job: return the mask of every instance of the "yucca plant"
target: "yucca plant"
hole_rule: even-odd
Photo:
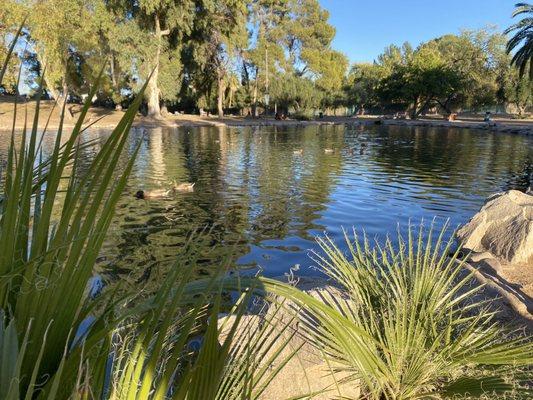
[[[258,399],[280,371],[299,349],[285,351],[295,333],[290,331],[291,320],[281,323],[275,318],[282,305],[271,304],[274,310],[263,316],[246,317],[255,289],[249,286],[236,302],[223,302],[221,281],[215,278],[198,282],[189,282],[191,268],[174,275],[177,280],[164,284],[154,301],[157,307],[145,317],[141,323],[118,330],[115,334],[126,338],[113,347],[112,380],[109,388],[103,388],[105,395],[112,399],[171,399],[175,400],[208,399],[219,400]],[[198,284],[204,285],[200,294],[194,294]],[[226,316],[221,319],[220,312],[227,310]],[[194,341],[201,343],[194,347]],[[308,398],[307,394],[298,398]]]
[[[361,398],[378,400],[393,399],[488,398],[531,398],[532,392],[526,387],[533,358],[533,344],[531,339],[507,332],[494,321],[494,316],[475,295],[479,289],[479,285],[469,286],[473,276],[466,274],[457,254],[449,255],[454,241],[444,241],[445,230],[441,231],[433,246],[433,231],[429,231],[425,240],[422,227],[417,235],[410,229],[407,241],[400,237],[395,247],[389,239],[384,245],[371,246],[367,239],[359,240],[354,231],[354,239],[345,234],[348,251],[344,253],[328,236],[317,239],[322,251],[314,256],[322,269],[341,290],[344,295],[324,293],[321,300],[310,298],[299,292],[288,293],[286,288],[276,288],[276,282],[265,282],[269,289],[291,298],[305,310],[303,319],[306,333],[327,356],[336,373],[343,374],[342,380],[360,386],[362,393]]]
[[[31,127],[25,126],[16,142],[14,123],[0,194],[0,311],[0,363],[0,398],[8,400],[27,399],[167,399],[257,399],[293,353],[281,356],[283,350],[290,340],[280,338],[286,327],[274,326],[268,317],[260,322],[240,324],[258,280],[246,279],[247,286],[235,285],[233,279],[227,282],[218,276],[197,283],[194,278],[195,262],[194,241],[190,242],[156,295],[131,305],[134,294],[117,297],[112,288],[93,299],[89,294],[88,283],[92,275],[95,262],[135,159],[136,151],[121,173],[115,172],[142,97],[143,89],[90,164],[83,172],[78,167],[78,153],[86,145],[79,142],[90,100],[85,103],[74,129],[66,136],[63,130],[64,106],[53,150],[49,157],[43,157],[40,147],[47,128],[40,132],[39,103],[41,86]],[[222,304],[222,291],[225,286],[245,293],[237,303]],[[234,319],[219,328],[219,311],[227,310]],[[199,349],[190,348],[191,340],[196,336],[202,340]],[[270,365],[277,360],[279,367],[271,370]],[[96,86],[87,98],[92,99]]]
[[[26,122],[22,132],[15,132],[15,121],[20,108],[15,101],[13,129],[0,191],[0,309],[6,313],[1,315],[4,340],[0,381],[5,398],[14,399],[22,398],[31,399],[38,393],[44,398],[67,398],[74,385],[83,351],[90,354],[90,344],[96,345],[114,325],[104,322],[114,310],[105,300],[97,302],[89,300],[87,287],[99,251],[112,218],[115,205],[124,187],[133,163],[132,157],[123,172],[117,176],[115,170],[142,97],[142,90],[84,174],[77,172],[77,154],[85,145],[79,142],[84,120],[90,105],[90,100],[85,103],[74,128],[65,139],[63,128],[64,107],[61,113],[61,122],[55,136],[55,145],[49,157],[43,158],[40,146],[45,135],[49,135],[45,128],[41,131],[39,110],[41,87],[39,87],[33,122],[29,126]],[[0,83],[22,27],[22,24],[13,41],[0,73]],[[89,317],[95,318],[89,330],[77,332]],[[99,314],[92,313],[98,304],[104,304]],[[88,98],[96,93],[96,85]],[[75,341],[77,335],[86,339]],[[19,135],[20,141],[15,141],[15,135]]]
[[[26,349],[20,365],[20,394],[32,393],[31,378],[37,368],[36,382],[42,383],[45,376],[51,391],[60,381],[66,353],[74,361],[73,340],[81,323],[92,314],[94,304],[88,300],[87,286],[99,251],[112,218],[115,205],[126,183],[134,158],[130,159],[124,171],[117,176],[115,171],[141,98],[140,95],[128,110],[85,173],[78,173],[77,155],[80,148],[79,138],[90,102],[86,102],[74,129],[63,142],[63,109],[53,151],[49,158],[42,159],[39,135],[47,135],[46,130],[39,134],[39,98],[31,128],[24,128],[20,134],[19,151],[15,146],[15,128],[12,132],[1,194],[0,217],[0,309],[5,310],[17,329],[19,340],[24,337],[30,344]],[[68,183],[62,187],[64,177],[68,175]],[[62,189],[66,189],[65,196],[60,196]],[[97,91],[94,87],[90,96]]]

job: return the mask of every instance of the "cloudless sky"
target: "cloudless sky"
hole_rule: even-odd
[[[463,29],[476,29],[495,25],[501,32],[512,23],[511,15],[518,0],[366,0],[319,0],[323,7],[330,12],[330,23],[337,28],[337,34],[333,44],[334,48],[346,54],[352,62],[373,61],[388,44],[401,44],[407,40],[414,46],[433,38],[449,33],[458,33]]]

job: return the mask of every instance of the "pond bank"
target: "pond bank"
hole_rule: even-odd
[[[334,125],[346,125],[365,126],[369,125],[408,126],[454,128],[463,128],[533,136],[533,120],[522,120],[500,119],[487,123],[481,120],[469,119],[454,121],[448,121],[437,119],[399,120],[395,119],[387,119],[376,117],[326,117],[309,121],[287,120],[276,120],[272,118],[246,118],[229,116],[222,118],[182,114],[169,116],[162,121],[143,118],[138,121],[138,125],[149,127],[157,126],[184,127],[199,127],[203,126],[218,127],[294,127]]]
[[[134,125],[141,128],[172,127],[190,128],[195,127],[298,127],[332,125],[349,125],[362,126],[378,124],[400,126],[411,126],[457,128],[465,128],[515,134],[533,135],[533,119],[519,120],[496,118],[492,123],[485,123],[481,119],[462,117],[457,121],[450,122],[435,118],[427,118],[416,120],[403,120],[387,119],[376,116],[352,117],[343,117],[327,116],[321,119],[302,121],[289,119],[285,120],[276,120],[272,117],[266,118],[261,117],[257,118],[234,116],[227,116],[220,118],[213,116],[202,116],[190,114],[170,114],[161,119],[156,119],[140,116],[136,117]],[[124,115],[124,111],[113,110],[97,107],[90,107],[84,124],[100,129],[113,129]],[[58,129],[60,118],[56,108],[54,111],[54,101],[41,101],[40,112],[43,127],[51,113],[48,123],[48,129]],[[11,130],[13,123],[14,103],[5,98],[0,98],[0,130]],[[16,129],[22,129],[24,125],[24,115],[27,110],[28,121],[32,120],[35,109],[35,102],[30,102],[18,105],[19,110],[17,114]],[[68,106],[73,115],[72,119],[66,118],[64,128],[73,128],[82,106],[74,104]]]
[[[519,134],[529,136],[533,136],[533,120],[513,120],[505,119],[492,121],[489,123],[478,120],[465,120],[449,121],[433,119],[405,120],[400,120],[385,119],[379,120],[383,125],[406,126],[437,127],[450,128],[463,128],[481,130],[492,132],[498,132],[514,134]]]

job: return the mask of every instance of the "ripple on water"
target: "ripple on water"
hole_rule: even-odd
[[[252,273],[261,267],[268,276],[279,276],[298,264],[300,274],[317,274],[307,253],[316,247],[313,236],[327,232],[332,239],[339,241],[343,238],[343,228],[364,231],[371,237],[383,238],[396,230],[399,222],[403,233],[409,222],[432,221],[440,228],[448,218],[453,227],[468,220],[482,205],[486,197],[496,191],[514,188],[523,189],[529,184],[533,170],[533,138],[456,129],[436,129],[400,127],[355,127],[334,126],[281,129],[275,127],[239,129],[199,128],[185,130],[163,129],[134,130],[121,165],[125,165],[137,142],[142,139],[140,152],[99,261],[99,272],[103,279],[125,279],[133,284],[148,287],[162,277],[184,250],[188,238],[193,230],[206,229],[195,247],[203,273],[237,264]],[[171,181],[196,183],[194,192],[151,201],[136,200],[133,196],[136,190],[168,187]],[[84,140],[107,137],[106,131],[86,131]],[[82,165],[87,165],[96,152],[89,149],[82,154]],[[5,157],[8,141],[1,139],[6,133],[0,133],[0,158]],[[45,151],[53,148],[50,143],[43,143]]]

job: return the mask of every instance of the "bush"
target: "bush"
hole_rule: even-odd
[[[310,121],[314,119],[312,112],[308,111],[298,111],[291,115],[292,118],[299,121]]]
[[[362,398],[379,400],[464,397],[513,398],[528,398],[528,372],[533,362],[533,344],[531,339],[507,331],[496,323],[484,304],[474,297],[480,286],[470,287],[471,275],[466,275],[457,253],[449,257],[453,239],[443,244],[444,230],[438,235],[436,246],[432,245],[433,232],[429,231],[426,240],[422,227],[417,235],[410,231],[407,242],[400,237],[395,247],[390,240],[385,245],[372,247],[367,240],[350,239],[346,234],[347,254],[326,236],[317,240],[323,252],[314,256],[325,274],[344,291],[345,298],[326,293],[321,301],[296,291],[288,292],[283,288],[278,289],[303,308],[303,324],[307,335],[324,353],[336,372],[362,389]]]

